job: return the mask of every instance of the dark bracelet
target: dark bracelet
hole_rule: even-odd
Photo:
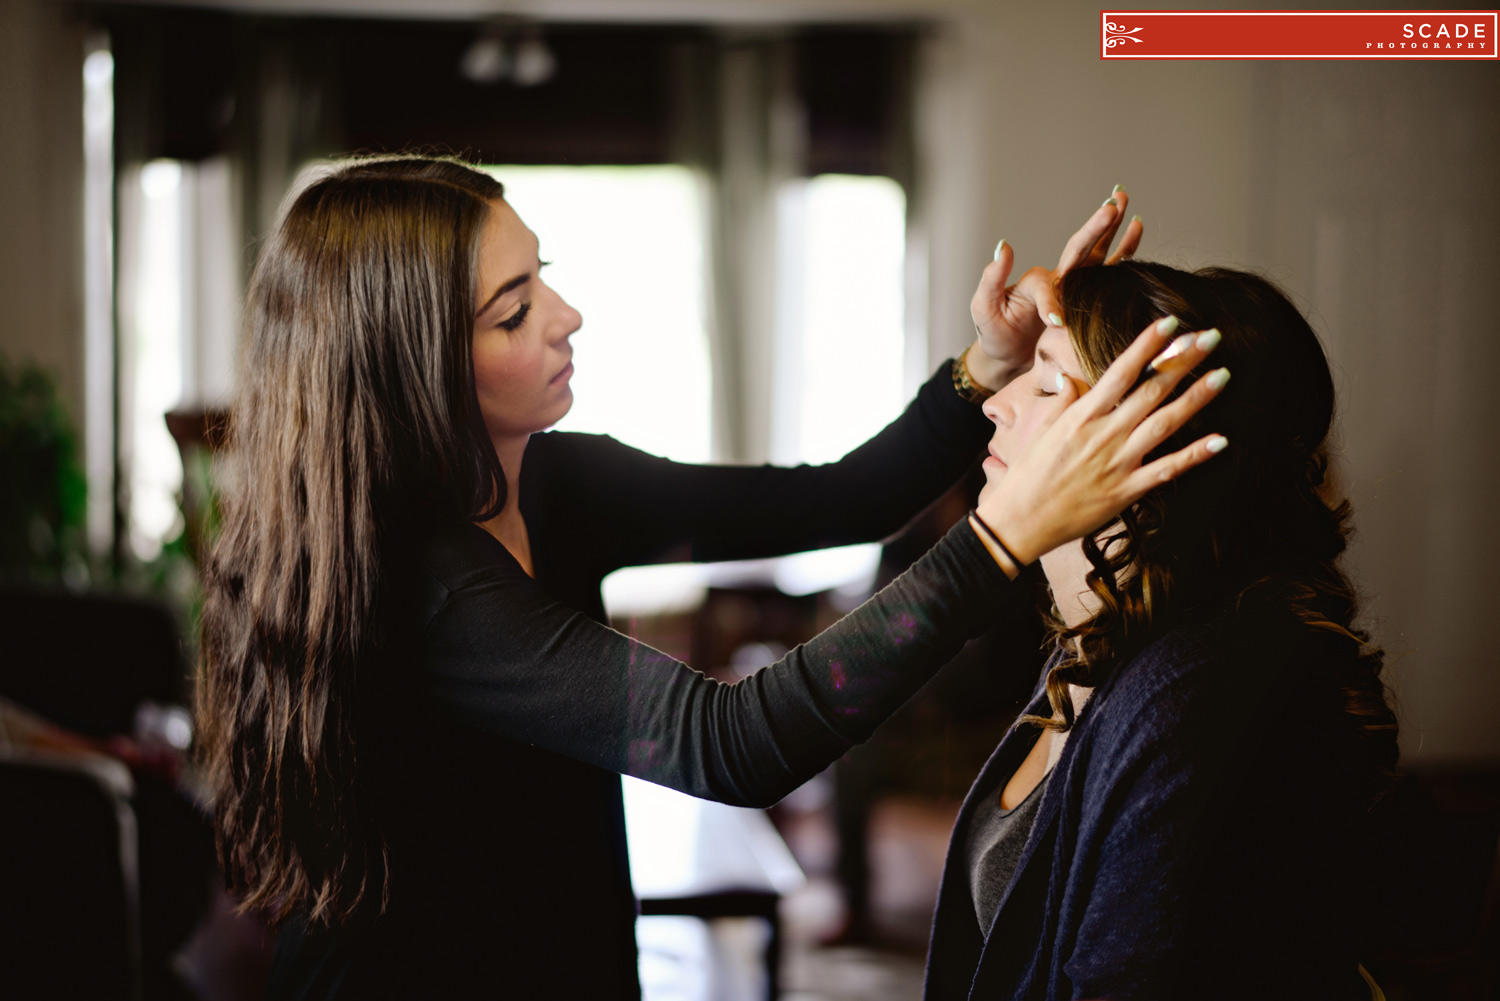
[[[1026,564],[1019,560],[998,535],[983,519],[978,513],[976,508],[970,510],[969,515],[984,533],[1005,555],[1015,565],[1018,570],[1024,570]]]

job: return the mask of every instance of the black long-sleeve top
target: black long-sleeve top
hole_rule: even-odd
[[[401,997],[635,998],[639,994],[620,772],[730,804],[772,804],[868,735],[990,620],[999,602],[1018,592],[962,523],[906,574],[835,626],[745,681],[725,686],[606,626],[599,582],[615,568],[652,562],[752,558],[881,538],[896,531],[966,470],[991,432],[988,420],[953,391],[944,365],[899,420],[834,465],[795,468],[692,466],[650,456],[606,437],[563,433],[534,435],[524,456],[520,503],[529,531],[536,577],[529,577],[503,546],[474,524],[413,525],[410,560],[392,569],[396,633],[409,638],[410,664],[364,686],[363,740],[372,741],[370,770],[391,855],[391,894],[385,915],[366,925],[314,931],[293,920],[280,934],[268,994],[274,998]]]

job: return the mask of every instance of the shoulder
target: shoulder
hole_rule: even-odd
[[[1268,724],[1319,689],[1320,672],[1305,669],[1307,629],[1291,619],[1260,618],[1253,620],[1222,616],[1205,625],[1170,632],[1153,641],[1115,672],[1096,694],[1093,706],[1098,734],[1114,746],[1131,745],[1144,749],[1159,743],[1218,744],[1232,741],[1236,735]]]
[[[452,519],[414,525],[405,559],[401,560],[398,587],[404,594],[404,604],[415,615],[419,629],[426,629],[443,610],[474,591],[523,590],[534,587],[534,583],[504,546],[481,527],[468,521]]]
[[[551,468],[578,469],[577,462],[624,464],[646,461],[664,462],[668,460],[623,443],[609,435],[576,432],[549,431],[533,434],[527,446],[525,459],[529,473],[533,464],[544,464]]]

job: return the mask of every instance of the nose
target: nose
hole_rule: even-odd
[[[564,341],[581,328],[583,321],[581,314],[557,293],[549,287],[548,291],[556,298],[558,306],[557,318],[554,325],[551,339],[556,343]]]
[[[1003,390],[986,398],[981,407],[982,413],[994,423],[997,428],[1010,426],[1013,422],[1014,415],[1008,405],[1004,404],[1002,398],[1005,394]]]

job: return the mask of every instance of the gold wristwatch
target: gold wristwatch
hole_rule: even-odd
[[[993,395],[994,391],[987,388],[973,380],[965,362],[966,352],[961,354],[951,362],[951,375],[954,388],[960,397],[973,404],[981,404],[988,398]]]

